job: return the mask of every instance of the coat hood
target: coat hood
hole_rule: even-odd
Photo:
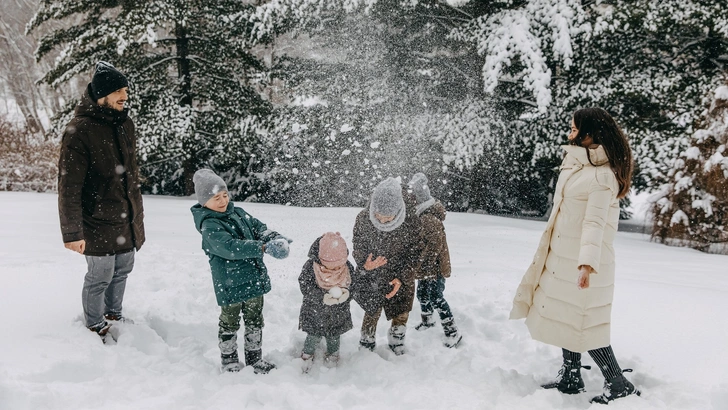
[[[436,201],[435,203],[425,209],[421,212],[420,216],[427,214],[433,215],[440,220],[444,221],[446,217],[446,210],[444,206],[440,201]]]
[[[564,162],[564,165],[574,165],[578,164],[585,165],[601,166],[609,163],[609,159],[607,155],[606,151],[602,145],[600,145],[596,148],[589,148],[588,150],[583,147],[572,145],[565,145],[561,147],[565,150],[567,157]]]
[[[202,228],[202,224],[206,219],[211,218],[220,218],[232,214],[234,211],[234,205],[232,201],[230,201],[225,212],[220,212],[214,211],[199,204],[193,205],[190,209],[193,215],[194,220],[196,229],[201,232]]]
[[[313,243],[310,248],[308,254],[308,258],[312,260],[316,263],[320,264],[320,260],[318,255],[319,253],[320,242],[322,238],[323,237],[318,237]]]
[[[80,102],[76,106],[74,113],[76,117],[87,117],[102,121],[111,124],[118,125],[124,123],[128,117],[128,108],[126,108],[122,111],[118,111],[110,108],[100,106],[97,102],[90,97],[90,83],[89,85],[83,94]]]

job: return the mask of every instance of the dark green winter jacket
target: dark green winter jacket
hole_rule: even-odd
[[[230,202],[225,212],[217,212],[197,204],[191,208],[197,230],[202,234],[202,248],[208,256],[218,305],[223,306],[234,304],[263,295],[271,290],[270,279],[263,261],[263,244],[279,234],[268,230],[267,226]]]

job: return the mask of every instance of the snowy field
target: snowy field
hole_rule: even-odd
[[[299,357],[305,334],[297,329],[301,296],[296,279],[312,240],[326,231],[339,231],[350,242],[357,208],[309,209],[260,204],[242,204],[249,212],[293,240],[290,257],[282,261],[266,258],[274,288],[265,298],[264,355],[279,367],[268,375],[255,375],[250,367],[236,374],[220,374],[217,329],[218,314],[208,266],[188,209],[194,202],[190,199],[145,197],[147,241],[128,280],[124,313],[137,323],[124,326],[117,345],[105,346],[81,322],[81,290],[85,268],[84,258],[62,248],[55,195],[0,192],[0,410],[48,409],[396,409],[599,409],[587,400],[601,392],[603,378],[596,369],[584,371],[587,393],[569,397],[539,388],[539,384],[555,376],[560,366],[560,350],[531,340],[522,321],[507,320],[514,291],[535,250],[544,223],[472,214],[449,214],[446,224],[454,269],[445,293],[465,338],[458,349],[447,349],[440,344],[441,326],[420,333],[413,329],[419,321],[419,306],[415,306],[408,327],[405,356],[395,357],[386,347],[387,322],[380,320],[376,352],[358,351],[358,328],[364,311],[352,303],[355,329],[343,335],[340,367],[328,370],[318,361],[310,374],[301,375]],[[636,369],[628,375],[644,395],[618,400],[609,409],[728,409],[728,257],[650,243],[645,235],[619,232],[616,243],[618,269],[611,341],[622,366]],[[594,364],[585,355],[584,364]]]

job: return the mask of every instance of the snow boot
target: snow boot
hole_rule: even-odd
[[[303,361],[302,368],[302,372],[305,374],[309,372],[313,366],[313,363],[314,355],[310,354],[302,353],[301,358]]]
[[[88,328],[89,330],[98,334],[104,344],[115,344],[118,339],[118,330],[109,323],[105,321],[97,325]]]
[[[360,342],[359,350],[361,350],[365,349],[373,352],[375,350],[376,346],[376,341],[374,336],[361,335]]]
[[[132,324],[134,324],[134,321],[125,317],[120,313],[116,313],[110,312],[111,313],[106,313],[104,314],[104,318],[108,321],[113,321],[121,323]]]
[[[458,332],[458,328],[454,323],[454,318],[450,318],[442,322],[443,329],[445,336],[444,345],[449,348],[454,348],[460,343],[462,339],[462,335]]]
[[[221,354],[221,367],[223,372],[239,372],[241,368],[241,365],[239,361],[238,352],[236,351],[229,354]]]
[[[324,365],[328,368],[333,368],[338,366],[339,358],[340,360],[340,355],[338,351],[334,353],[327,353],[324,358]]]
[[[556,380],[540,386],[545,389],[555,389],[564,394],[577,394],[585,391],[585,386],[580,372],[581,368],[590,369],[592,366],[581,366],[581,354],[565,350],[563,351],[563,363]]]
[[[239,362],[237,339],[237,334],[224,332],[219,334],[219,346],[221,353],[221,364],[223,372],[238,372],[242,367]]]
[[[641,394],[630,381],[626,379],[623,374],[619,374],[618,377],[605,380],[602,395],[593,397],[590,401],[590,403],[608,404],[613,400],[631,395],[635,395],[640,396]],[[631,372],[633,369],[624,369],[623,372]]]
[[[416,330],[420,331],[425,330],[434,326],[435,326],[435,322],[434,317],[432,312],[428,313],[425,313],[421,314],[422,322],[415,327]]]
[[[266,374],[277,367],[275,365],[263,359],[261,350],[254,350],[252,351],[245,351],[245,359],[246,365],[253,367],[255,374]]]
[[[399,325],[390,327],[388,334],[388,341],[389,347],[397,356],[405,354],[404,343],[406,329],[406,325]]]

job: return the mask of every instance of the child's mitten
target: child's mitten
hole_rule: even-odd
[[[347,288],[333,287],[328,292],[324,294],[323,303],[327,305],[334,305],[345,302],[349,298],[350,294],[349,290]]]
[[[289,254],[289,248],[288,241],[284,239],[275,239],[270,241],[265,244],[265,253],[266,253],[278,259],[282,259],[286,258]]]
[[[266,243],[272,240],[279,239],[285,239],[288,243],[292,243],[293,242],[290,238],[285,237],[277,232],[269,229],[266,230],[259,233],[259,240],[261,240]]]

